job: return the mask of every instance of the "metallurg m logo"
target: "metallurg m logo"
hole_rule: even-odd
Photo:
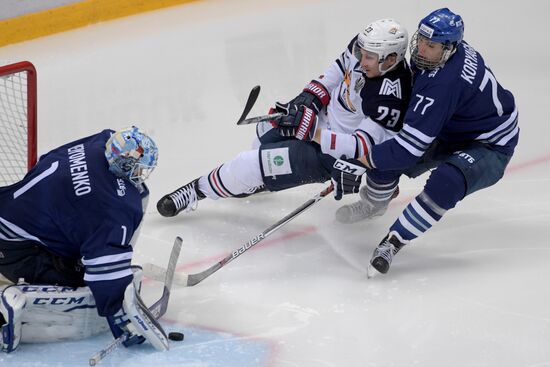
[[[379,93],[379,95],[393,95],[398,98],[402,99],[401,87],[400,83],[400,79],[398,79],[394,81],[390,80],[391,79],[384,78]]]

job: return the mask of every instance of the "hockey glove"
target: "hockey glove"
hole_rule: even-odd
[[[366,168],[360,161],[353,159],[349,160],[345,160],[341,158],[334,162],[331,174],[332,178],[332,182],[335,189],[335,199],[340,200],[343,195],[355,193],[359,192],[362,176],[366,172]]]
[[[136,344],[141,344],[146,340],[157,350],[165,351],[169,349],[168,338],[162,327],[144,304],[135,288],[132,282],[127,287],[125,291],[122,309],[113,316],[106,317],[116,339],[124,333],[128,333],[128,338],[123,344],[127,347]]]
[[[274,110],[270,110],[269,114],[276,112],[282,113],[286,116],[291,115],[295,116],[300,107],[304,106],[313,111],[316,116],[325,107],[330,103],[330,95],[325,86],[316,80],[312,80],[303,90],[299,95],[287,103],[276,102]],[[295,136],[294,131],[296,129],[284,129],[280,131],[282,136]],[[301,140],[312,140],[310,139],[306,139],[307,134],[303,134],[303,138],[298,138]],[[272,124],[275,128],[278,125],[274,120]],[[314,137],[314,129],[310,135]],[[296,128],[299,122],[299,121],[294,124]],[[289,118],[286,119],[288,122]]]
[[[280,118],[277,127],[281,136],[287,137],[291,137],[293,136],[300,140],[307,141],[311,141],[314,137],[317,125],[317,115],[313,110],[305,106],[301,106],[297,108],[291,108],[288,114]]]
[[[128,326],[130,323],[128,316],[125,311],[121,308],[115,315],[111,316],[107,316],[107,320],[112,333],[115,338],[119,338],[121,336],[125,333],[129,334],[128,335],[128,339],[122,344],[126,347],[129,347],[135,344],[140,344],[144,342],[145,338],[128,330]]]
[[[298,107],[303,105],[315,111],[316,115],[320,112],[322,108],[327,106],[330,101],[330,95],[324,85],[317,81],[312,80],[303,90],[300,94],[288,103],[286,104],[278,104],[281,105],[294,105]],[[285,112],[284,110],[280,110],[277,108],[278,112]],[[288,114],[288,107],[286,112]]]

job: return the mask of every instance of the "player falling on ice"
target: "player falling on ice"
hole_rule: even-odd
[[[110,329],[116,338],[127,331],[126,346],[147,341],[160,350],[168,350],[168,341],[162,328],[139,301],[140,278],[141,270],[131,268],[133,248],[143,216],[149,191],[144,181],[157,165],[157,148],[152,139],[135,127],[116,132],[109,130],[66,144],[45,154],[20,182],[0,188],[0,273],[14,284],[0,287],[0,349],[4,352],[13,352],[21,342],[46,342],[81,339]]]
[[[198,201],[207,197],[211,199],[234,197],[244,197],[260,191],[278,191],[310,183],[322,183],[332,178],[335,184],[335,197],[338,201],[344,193],[358,192],[359,182],[347,182],[347,170],[365,170],[361,163],[355,159],[366,154],[369,148],[394,136],[401,128],[405,111],[410,97],[411,83],[410,70],[404,58],[408,42],[407,30],[396,21],[389,19],[384,19],[373,22],[352,39],[347,48],[322,76],[310,82],[300,94],[288,103],[276,103],[275,111],[286,114],[279,120],[257,124],[255,149],[242,152],[236,157],[160,199],[156,206],[161,215],[168,217],[197,209]],[[347,222],[353,221],[356,216],[362,216],[363,202],[351,208],[347,207],[337,213],[337,219]],[[373,187],[372,193],[377,198],[395,195],[396,186],[389,187]]]
[[[375,180],[377,185],[396,186],[401,172],[413,177],[434,168],[422,191],[405,209],[389,230],[388,234],[376,248],[370,262],[373,268],[382,273],[387,272],[395,254],[412,240],[420,236],[439,221],[445,213],[468,195],[492,185],[500,180],[519,140],[518,113],[512,93],[501,86],[479,52],[463,40],[464,26],[462,18],[445,7],[434,11],[420,21],[417,32],[413,36],[410,43],[411,63],[414,75],[412,97],[407,110],[402,130],[392,139],[370,148],[361,161],[370,168],[368,175],[370,180]]]

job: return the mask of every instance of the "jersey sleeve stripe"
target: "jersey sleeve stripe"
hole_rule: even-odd
[[[90,266],[106,264],[118,262],[125,260],[131,260],[132,258],[132,253],[132,251],[123,253],[119,254],[113,255],[108,255],[90,259],[82,259],[82,263],[86,266]]]
[[[395,136],[395,141],[412,154],[418,157],[422,156],[427,149],[428,149],[434,138],[426,135],[418,130],[411,127],[405,124],[404,128]]]
[[[486,139],[479,140],[491,144],[504,145],[519,132],[518,123],[518,119],[515,119],[512,124],[505,129],[500,131],[494,135]]]
[[[402,137],[401,138],[407,141],[411,144],[418,147],[419,149],[423,150],[427,150],[428,146],[429,148],[429,143],[427,144],[413,136],[404,131],[402,131],[398,134]]]
[[[87,271],[84,276],[84,281],[90,282],[99,281],[104,281],[118,279],[123,278],[129,276],[133,276],[132,270],[129,268],[120,271],[107,273],[103,274],[89,274]]]
[[[435,137],[431,137],[425,134],[419,130],[414,128],[409,125],[405,124],[399,134],[403,133],[407,133],[408,136],[412,136],[413,137],[418,141],[423,143],[427,145],[431,144]]]
[[[516,107],[508,119],[503,123],[496,128],[488,132],[482,134],[477,137],[476,140],[488,140],[495,135],[501,131],[505,129],[516,121],[517,124],[517,119],[518,111]]]
[[[509,134],[511,132],[516,129],[518,121],[517,118],[512,125],[505,130],[497,134],[488,140],[490,143],[494,143],[498,141]]]
[[[369,150],[370,146],[372,146],[372,141],[370,141],[368,134],[362,131],[357,131],[356,130],[355,135],[357,139],[360,144],[357,145],[359,149],[356,151],[355,158],[358,158],[366,155]]]
[[[517,125],[514,130],[510,133],[497,142],[497,145],[499,145],[503,146],[507,144],[509,140],[510,140],[514,137],[519,133],[519,128]]]
[[[402,139],[401,135],[396,135],[395,138],[396,142],[404,148],[410,153],[414,155],[415,156],[420,157],[424,154],[425,150],[426,149],[421,150],[411,144],[403,139]]]
[[[126,261],[124,262],[112,265],[92,266],[87,266],[86,269],[86,273],[92,274],[93,273],[100,273],[113,272],[113,270],[118,270],[126,268],[129,268],[131,265],[131,261]]]

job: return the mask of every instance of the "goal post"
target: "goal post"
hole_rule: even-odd
[[[10,185],[20,180],[37,161],[37,76],[35,67],[28,60],[7,65],[0,66],[0,186]]]

